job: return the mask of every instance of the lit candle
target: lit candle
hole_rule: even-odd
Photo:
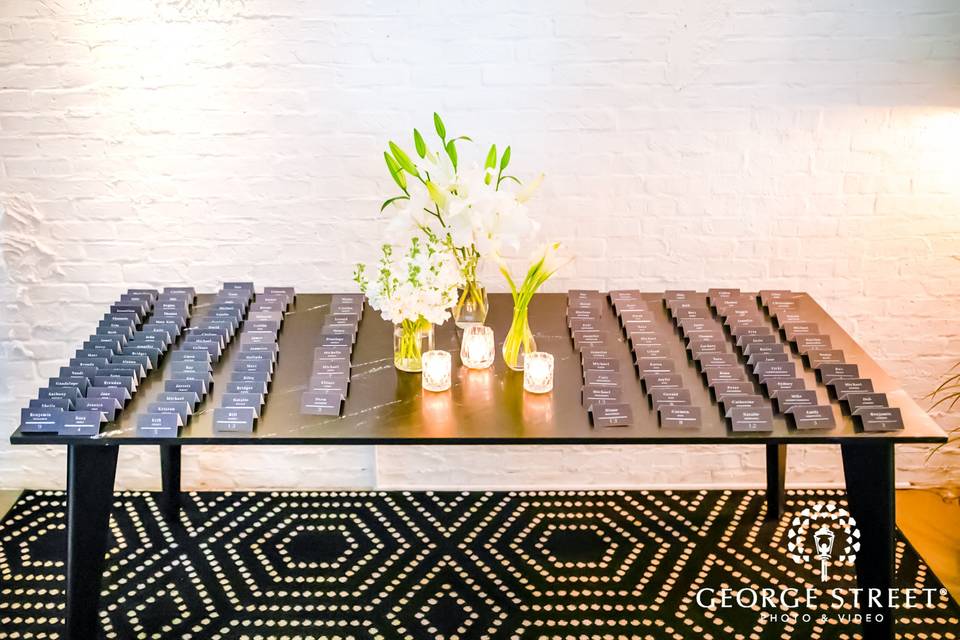
[[[422,388],[427,391],[440,392],[449,389],[451,385],[451,353],[440,350],[431,350],[422,354]]]
[[[552,391],[554,379],[554,358],[552,354],[544,352],[532,352],[524,355],[524,390],[533,393],[546,393]]]
[[[471,324],[465,328],[461,345],[461,359],[464,365],[472,369],[485,369],[493,364],[495,351],[494,334],[492,328],[478,324]]]

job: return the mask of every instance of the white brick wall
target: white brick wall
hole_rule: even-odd
[[[587,3],[583,0],[386,3],[315,2],[311,0],[63,0],[54,2],[0,1],[0,194],[3,261],[0,279],[0,433],[12,431],[19,407],[64,360],[122,288],[184,282],[210,290],[226,278],[319,291],[347,290],[352,263],[377,243],[377,204],[392,190],[379,154],[388,138],[406,138],[412,125],[428,128],[431,111],[442,111],[450,129],[512,146],[516,170],[549,175],[535,206],[548,234],[569,243],[579,258],[551,287],[788,287],[809,290],[919,399],[960,353],[960,264],[951,260],[960,245],[960,9],[956,0],[708,0]],[[192,487],[312,486],[653,486],[758,484],[762,478],[762,451],[748,448],[621,449],[476,448],[323,450],[191,449],[185,457],[185,482]],[[0,487],[54,487],[63,483],[64,452],[10,446],[0,438]],[[926,459],[923,451],[903,448],[898,459],[901,481],[937,483],[960,479],[957,453]],[[829,446],[791,451],[790,478],[799,484],[838,481],[839,457]],[[120,474],[124,487],[157,486],[156,452],[135,448],[123,456]]]

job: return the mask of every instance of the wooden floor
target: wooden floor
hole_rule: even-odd
[[[954,497],[951,501],[935,491],[914,489],[897,491],[897,525],[951,593],[954,599],[960,602],[960,503]],[[20,495],[20,490],[0,490],[0,519]]]

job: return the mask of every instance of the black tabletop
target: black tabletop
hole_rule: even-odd
[[[633,407],[634,425],[623,427],[592,427],[581,401],[582,371],[566,322],[566,294],[539,294],[531,305],[530,322],[540,350],[553,353],[556,359],[555,390],[540,396],[522,390],[523,374],[508,370],[499,354],[492,368],[478,372],[460,366],[458,331],[451,320],[436,329],[436,348],[453,352],[453,388],[443,393],[422,392],[420,375],[398,372],[392,363],[392,326],[368,307],[362,318],[352,360],[352,381],[341,417],[301,415],[301,398],[311,374],[313,354],[330,301],[330,294],[300,294],[287,314],[279,338],[279,360],[265,407],[252,433],[216,433],[212,427],[212,413],[240,346],[234,344],[215,367],[213,390],[177,438],[145,437],[137,433],[137,417],[162,390],[165,364],[148,378],[117,421],[104,426],[98,436],[86,437],[12,433],[13,444],[437,444],[620,444],[833,443],[864,439],[933,443],[945,441],[945,433],[820,306],[804,293],[797,299],[808,319],[817,324],[873,384],[876,391],[886,393],[890,406],[900,408],[906,428],[892,432],[863,433],[829,396],[810,369],[805,369],[793,353],[809,389],[816,389],[819,401],[832,407],[837,427],[825,430],[796,430],[777,415],[772,433],[733,433],[723,417],[693,363],[688,360],[679,332],[669,347],[695,406],[701,407],[703,422],[699,428],[679,430],[661,428],[633,368],[631,352],[610,305],[606,305],[602,321],[617,338],[613,349],[619,354],[624,375],[623,399]],[[499,348],[509,326],[512,304],[509,295],[492,295],[488,324],[494,328]],[[644,294],[665,330],[675,331],[667,311],[658,302],[663,294]],[[202,294],[196,304],[201,307],[213,298]]]

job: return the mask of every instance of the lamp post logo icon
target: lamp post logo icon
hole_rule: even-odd
[[[855,521],[845,509],[837,507],[835,503],[817,503],[805,508],[793,517],[788,534],[788,549],[790,557],[796,562],[802,564],[810,562],[815,559],[820,561],[820,576],[823,583],[829,579],[829,567],[834,551],[835,543],[843,543],[836,545],[840,552],[835,558],[840,564],[853,562],[860,547],[860,534]],[[812,549],[808,549],[808,537],[812,537]]]

